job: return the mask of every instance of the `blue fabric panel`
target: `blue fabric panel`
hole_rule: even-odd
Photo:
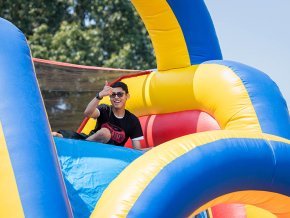
[[[207,202],[219,196],[236,191],[247,190],[267,190],[273,192],[278,192],[289,196],[290,181],[287,177],[287,171],[290,167],[289,152],[289,144],[282,143],[274,143],[270,144],[266,141],[257,139],[233,139],[229,138],[213,142],[196,148],[188,152],[170,163],[165,167],[161,171],[152,181],[143,192],[138,199],[129,213],[128,217],[187,217],[195,210]]]
[[[273,177],[273,182],[272,186],[275,187],[275,191],[279,193],[283,193],[288,196],[290,196],[290,186],[289,165],[290,149],[290,145],[289,143],[287,147],[286,145],[280,142],[275,142],[271,141],[270,143],[271,143],[273,148],[273,152],[275,155],[276,164],[275,162],[276,168],[275,173]]]
[[[53,142],[50,136],[50,129],[40,92],[35,75],[29,49],[25,37],[17,28],[7,21],[0,18],[0,97],[1,101],[0,106],[0,118],[15,176],[23,209],[26,217],[71,217],[71,211],[66,194]]]
[[[76,218],[82,218],[89,217],[102,194],[112,180],[130,164],[134,160],[144,153],[143,152],[127,148],[86,141],[58,138],[55,138],[55,141],[62,170],[74,216]]]
[[[211,60],[215,60],[222,59],[222,56],[219,44],[213,24],[209,13],[203,0],[167,0],[180,25],[186,42],[190,58],[191,64],[193,65],[202,63],[204,61]]]
[[[263,132],[266,133],[271,134],[290,139],[290,120],[289,113],[286,102],[281,93],[276,83],[272,81],[270,77],[264,73],[256,69],[243,64],[231,61],[208,61],[210,62],[205,62],[206,64],[210,63],[222,65],[229,67],[242,81],[247,90],[254,108],[256,112],[259,122]]]

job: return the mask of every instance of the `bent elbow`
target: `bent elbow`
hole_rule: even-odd
[[[89,111],[85,110],[84,113],[85,116],[87,117],[91,117],[91,114],[93,114]]]

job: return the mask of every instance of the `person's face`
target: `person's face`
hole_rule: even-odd
[[[129,96],[122,88],[118,87],[117,88],[113,88],[112,95],[111,94],[110,99],[111,103],[114,108],[119,109],[125,108],[125,106],[127,99]]]

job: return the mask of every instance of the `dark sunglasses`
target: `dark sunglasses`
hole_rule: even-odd
[[[123,92],[118,92],[116,93],[112,93],[110,96],[110,98],[115,98],[116,96],[120,98],[124,96],[122,95],[126,94]]]

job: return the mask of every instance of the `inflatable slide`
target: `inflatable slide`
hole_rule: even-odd
[[[76,140],[52,138],[49,124],[35,75],[31,54],[24,35],[8,21],[0,19],[0,158],[0,217],[7,217],[197,217],[269,217],[290,218],[290,178],[289,174],[290,162],[290,120],[287,105],[276,84],[263,72],[241,63],[223,60],[217,37],[209,14],[203,0],[145,0],[132,0],[150,35],[154,47],[157,60],[157,69],[121,78],[129,87],[131,97],[126,107],[140,118],[145,138],[142,147],[154,147],[147,152],[137,151],[132,149]],[[85,119],[79,131],[86,132],[95,126],[94,121]],[[108,99],[104,99],[102,103],[109,103]]]

